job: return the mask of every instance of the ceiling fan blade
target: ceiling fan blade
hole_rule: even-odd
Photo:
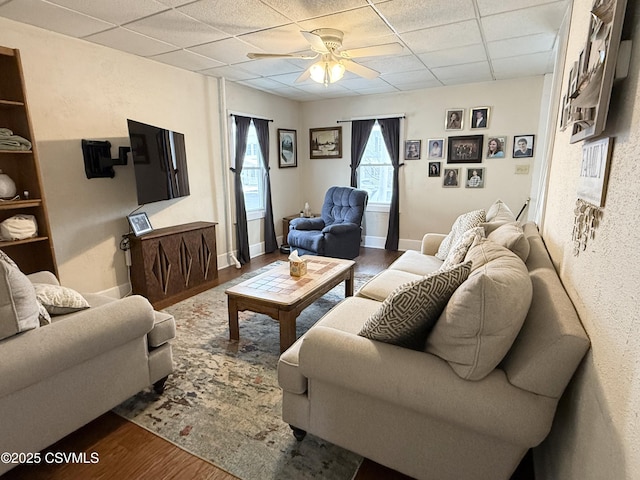
[[[351,61],[343,61],[343,66],[344,64],[345,69],[357,75],[367,79],[373,79],[379,77],[379,72],[372,69]]]
[[[402,45],[398,43],[391,43],[380,45],[367,47],[352,49],[340,52],[340,56],[344,58],[355,58],[372,56],[391,55],[400,53],[403,49]]]
[[[248,53],[247,57],[251,59],[277,58],[285,58],[308,59],[312,59],[317,58],[318,54],[311,55],[293,54],[266,53]]]
[[[300,83],[306,81],[310,76],[311,68],[309,67],[296,79],[294,83]]]
[[[329,51],[324,43],[324,42],[320,36],[311,32],[305,31],[301,31],[301,33],[310,44],[313,50],[320,53],[329,53]]]

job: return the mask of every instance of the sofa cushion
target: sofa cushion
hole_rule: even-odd
[[[412,281],[399,287],[391,293],[376,312],[367,320],[358,334],[367,338],[414,349],[424,348],[424,343],[427,335],[453,293],[458,287],[469,275],[471,263],[457,264],[449,269],[437,271],[419,280]]]
[[[368,317],[378,310],[381,302],[362,297],[348,297],[334,307],[314,325],[332,328],[356,335]],[[302,395],[307,389],[307,378],[299,371],[299,351],[305,336],[303,335],[280,356],[277,369],[279,385],[286,391]]]
[[[472,247],[466,257],[473,264],[475,259],[474,269],[467,280],[455,291],[427,339],[425,350],[446,360],[460,377],[471,380],[480,380],[490,373],[500,362],[508,351],[522,326],[530,305],[532,296],[532,287],[528,272],[523,262],[512,252],[489,241],[482,241]]]
[[[516,222],[511,222],[502,225],[487,235],[487,238],[500,245],[505,247],[514,253],[526,263],[530,250],[529,240],[526,238],[520,225]]]
[[[33,286],[27,277],[15,265],[9,258],[4,255],[0,257],[0,340],[24,331],[40,327],[39,312],[39,307]]]
[[[399,270],[418,275],[424,276],[434,272],[442,266],[443,261],[432,255],[426,255],[414,250],[409,250],[404,253],[388,267],[388,270]]]
[[[485,229],[485,235],[488,235],[497,228],[506,223],[510,223],[516,221],[516,217],[506,204],[499,199],[491,205],[487,211],[485,223],[481,224]]]
[[[33,284],[38,301],[43,305],[48,313],[52,315],[62,315],[89,308],[89,303],[85,300],[83,296],[73,289],[57,285],[35,283]]]
[[[154,326],[147,336],[149,347],[156,348],[175,338],[176,330],[175,319],[171,314],[164,312],[154,311]]]
[[[476,210],[460,215],[455,221],[449,234],[442,241],[435,256],[444,261],[446,258],[451,248],[462,234],[468,230],[477,226],[486,221],[486,214],[485,210]]]
[[[369,298],[381,302],[385,300],[390,294],[400,286],[409,282],[422,279],[422,275],[407,272],[400,270],[383,270],[360,288],[356,294],[357,296]]]
[[[446,269],[456,264],[463,262],[468,251],[474,242],[484,237],[484,229],[481,227],[475,227],[462,234],[451,248],[440,269]]]

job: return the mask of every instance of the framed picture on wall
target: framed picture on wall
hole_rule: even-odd
[[[442,159],[444,155],[444,141],[443,137],[438,139],[428,139],[428,159]]]
[[[428,171],[428,176],[431,177],[440,177],[441,167],[441,162],[429,162]]]
[[[462,130],[463,126],[464,109],[458,108],[454,108],[452,109],[447,109],[445,115],[445,130]]]
[[[405,160],[416,160],[421,158],[421,140],[405,140],[405,154],[404,156]]]
[[[341,125],[336,127],[318,128],[310,129],[310,159],[342,158],[342,129]]]
[[[483,188],[485,179],[485,169],[473,167],[466,170],[466,177],[465,188]]]
[[[470,110],[470,129],[481,129],[488,128],[489,123],[490,107],[475,107]]]
[[[459,187],[459,183],[460,169],[458,168],[445,168],[444,170],[443,187],[447,188],[454,187]]]
[[[486,158],[505,158],[506,140],[506,136],[498,136],[496,137],[489,137],[487,144]]]
[[[297,167],[297,134],[296,130],[278,129],[279,160],[278,164],[280,168]]]
[[[518,135],[514,137],[513,153],[513,157],[516,158],[533,157],[534,153],[534,147],[535,135],[532,134],[528,135]]]
[[[483,135],[468,135],[466,136],[456,136],[448,137],[447,163],[481,163],[483,154]]]

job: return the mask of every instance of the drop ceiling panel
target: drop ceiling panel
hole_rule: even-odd
[[[385,74],[404,71],[405,72],[424,69],[425,65],[414,55],[401,55],[403,56],[368,57],[356,60],[360,63],[375,70],[382,74]]]
[[[111,0],[107,1],[103,0],[50,0],[50,3],[54,3],[85,14],[100,19],[119,25],[167,10],[169,7],[154,0]]]
[[[232,35],[236,35],[292,23],[286,17],[258,0],[201,0],[178,8],[179,11]]]
[[[509,1],[501,0],[476,0],[481,16],[487,16],[499,13],[510,11],[525,9],[538,6],[542,3],[552,3],[553,0],[507,0]],[[527,14],[526,10],[521,13],[525,16]],[[563,1],[562,3],[567,3]]]
[[[536,35],[530,35],[521,37],[502,40],[488,43],[488,48],[492,58],[497,59],[542,52],[548,52],[552,50],[556,39],[556,34],[538,34]]]
[[[227,64],[234,64],[248,61],[247,53],[255,50],[255,48],[235,38],[227,38],[222,40],[188,48],[191,51],[214,59]]]
[[[331,14],[337,12],[349,10],[367,5],[366,0],[304,0],[293,2],[290,0],[263,0],[264,2],[285,15],[293,21],[297,22]]]
[[[468,64],[453,66],[439,67],[432,70],[434,75],[439,79],[444,81],[461,78],[472,78],[476,81],[484,81],[492,79],[490,68],[487,61]]]
[[[564,2],[557,2],[529,8],[525,11],[515,11],[484,17],[481,20],[487,42],[529,35],[558,31],[563,19],[566,6]]]
[[[264,59],[257,62],[246,62],[238,65],[243,69],[255,74],[263,76],[267,76],[292,73],[297,72],[302,73],[303,69],[285,60],[273,59]]]
[[[418,57],[430,68],[458,65],[483,61],[487,61],[487,55],[483,45],[478,44],[462,47],[419,54]]]
[[[412,51],[416,54],[448,49],[457,47],[482,43],[482,38],[478,24],[476,20],[462,22],[443,26],[425,29],[404,34],[401,37]]]
[[[150,59],[155,60],[188,70],[197,71],[208,69],[222,65],[222,63],[204,56],[199,55],[185,50],[178,50],[176,51],[170,52],[150,57]]]
[[[421,30],[427,27],[439,26],[458,22],[475,18],[475,12],[472,0],[429,0],[428,4],[421,6],[424,8],[416,8],[416,4],[415,0],[394,0],[380,4],[376,6],[383,15],[396,29],[399,33],[403,33],[417,30]]]
[[[543,52],[529,55],[525,55],[501,59],[497,59],[493,61],[493,66],[496,78],[501,79],[513,78],[519,76],[542,75],[550,72],[549,65],[549,60],[552,55],[548,52]]]
[[[318,28],[331,28],[338,29],[345,32],[343,43],[344,48],[348,49],[355,45],[360,46],[363,40],[384,36],[393,33],[380,17],[376,13],[371,7],[367,7],[317,18],[299,23],[304,30],[310,31]]]
[[[86,40],[119,50],[145,57],[153,56],[175,50],[175,46],[153,39],[121,27],[92,35],[85,38]]]
[[[96,19],[74,11],[46,2],[38,0],[14,1],[0,5],[0,16],[70,36],[79,38],[114,27],[111,23]]]
[[[228,37],[228,35],[204,23],[198,21],[175,10],[170,10],[128,24],[126,28],[159,40],[182,47],[187,47],[207,43],[216,40]]]
[[[401,72],[382,75],[380,78],[392,85],[396,86],[404,84],[409,84],[436,80],[433,74],[425,68],[425,69],[408,72]]]
[[[303,51],[310,51],[310,46],[301,33],[301,28],[294,24],[291,24],[283,26],[243,35],[238,38],[248,43],[257,47],[259,51],[273,53],[293,53]]]

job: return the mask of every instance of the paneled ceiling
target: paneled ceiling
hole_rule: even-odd
[[[210,76],[220,77],[291,99],[306,101],[357,95],[394,92],[539,75],[552,72],[559,29],[570,0],[548,1],[536,0],[174,0],[0,0],[0,16]],[[358,58],[357,62],[380,73],[376,79],[365,79],[349,72],[339,81],[326,87],[309,79],[296,84],[296,79],[315,61],[289,58],[249,60],[248,52],[279,53],[313,53],[300,31],[310,31],[318,28],[332,28],[344,31],[343,49],[350,49],[397,42],[404,48],[396,55]]]

